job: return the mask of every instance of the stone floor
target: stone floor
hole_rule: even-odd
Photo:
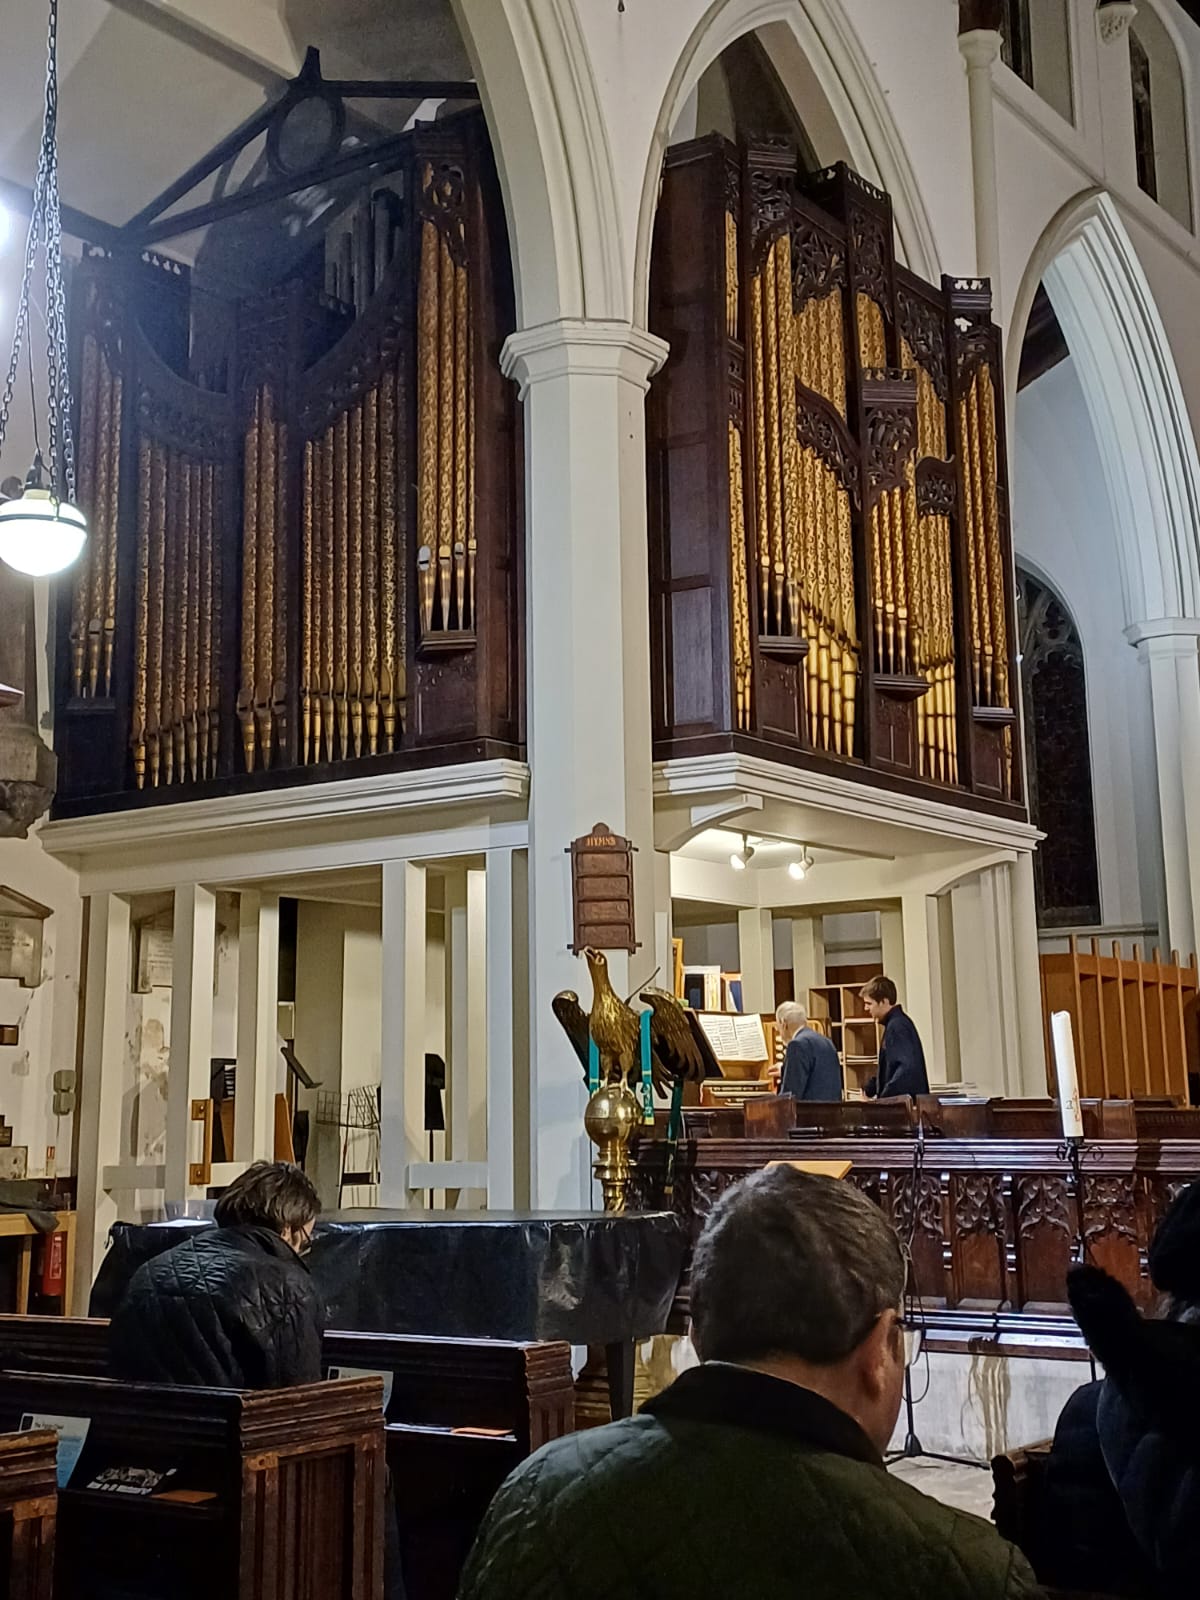
[[[953,1507],[971,1512],[987,1520],[991,1519],[993,1487],[991,1472],[974,1466],[934,1461],[926,1457],[894,1462],[889,1470],[929,1496]]]

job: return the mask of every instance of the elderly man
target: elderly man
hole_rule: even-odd
[[[776,1013],[779,1035],[786,1048],[778,1092],[798,1100],[819,1101],[839,1101],[844,1094],[841,1063],[836,1049],[831,1041],[809,1026],[806,1008],[798,1002],[790,1001],[781,1004]]]
[[[881,1212],[853,1187],[780,1164],[734,1185],[714,1206],[695,1253],[691,1278],[693,1337],[701,1362],[632,1418],[563,1438],[543,1448],[510,1477],[494,1501],[464,1575],[459,1600],[696,1600],[697,1596],[753,1596],[755,1600],[1031,1600],[1039,1591],[1026,1562],[988,1523],[927,1498],[885,1470],[882,1453],[896,1423],[903,1386],[905,1346],[901,1313],[905,1272],[901,1243]]]

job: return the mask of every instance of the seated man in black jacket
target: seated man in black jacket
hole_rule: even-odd
[[[865,1096],[882,1098],[928,1094],[929,1085],[923,1047],[915,1025],[899,1004],[896,984],[884,975],[869,981],[863,988],[860,996],[866,1005],[868,1014],[883,1025],[883,1036],[878,1058],[878,1073],[864,1087]]]
[[[113,1376],[129,1381],[243,1389],[269,1389],[320,1381],[324,1310],[304,1259],[321,1204],[313,1184],[299,1167],[286,1163],[258,1162],[241,1174],[216,1202],[216,1228],[198,1230],[179,1245],[138,1268],[111,1322],[110,1369]]]

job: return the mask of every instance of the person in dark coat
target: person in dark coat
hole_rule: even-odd
[[[233,1182],[216,1203],[216,1228],[198,1230],[181,1244],[141,1266],[133,1276],[111,1322],[109,1359],[112,1376],[129,1381],[242,1389],[272,1389],[320,1381],[324,1309],[304,1259],[321,1204],[311,1180],[294,1164],[260,1162],[251,1166]]]
[[[866,1005],[868,1014],[883,1025],[883,1036],[879,1052],[877,1074],[863,1087],[866,1097],[888,1098],[906,1095],[912,1097],[929,1093],[929,1084],[923,1047],[915,1025],[899,1004],[896,984],[884,975],[868,981],[859,995]]]
[[[899,1414],[906,1348],[901,1313],[906,1268],[901,1243],[882,1212],[854,1187],[780,1164],[730,1187],[713,1208],[693,1257],[690,1286],[694,1344],[702,1361],[631,1418],[566,1436],[542,1448],[510,1475],[490,1507],[461,1583],[458,1600],[701,1600],[701,1596],[772,1600],[1029,1600],[1039,1593],[1025,1558],[984,1521],[935,1501],[885,1470],[883,1455]]]
[[[841,1101],[843,1093],[842,1069],[839,1056],[832,1042],[809,1026],[806,1008],[798,1002],[788,1001],[777,1008],[776,1019],[780,1036],[786,1047],[778,1092],[799,1100],[816,1101]]]
[[[1193,1184],[1176,1198],[1155,1235],[1148,1254],[1151,1279],[1164,1298],[1157,1317],[1143,1318],[1122,1286],[1098,1268],[1082,1265],[1068,1275],[1068,1292],[1077,1323],[1105,1370],[1105,1378],[1075,1391],[1060,1417],[1045,1475],[1041,1522],[1046,1533],[1044,1581],[1078,1589],[1095,1588],[1114,1595],[1175,1597],[1194,1592],[1200,1570],[1200,1184]]]

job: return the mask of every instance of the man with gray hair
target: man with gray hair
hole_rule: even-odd
[[[885,1471],[883,1458],[901,1403],[905,1357],[902,1313],[906,1266],[897,1236],[878,1208],[851,1186],[780,1164],[735,1184],[715,1205],[695,1251],[691,1277],[692,1336],[701,1361],[634,1417],[559,1439],[530,1458],[501,1486],[462,1578],[459,1600],[671,1600],[743,1596],[767,1600],[1030,1600],[1040,1592],[1025,1559],[984,1521],[938,1503]]]
[[[841,1062],[833,1043],[810,1026],[805,1006],[790,1000],[780,1005],[775,1014],[779,1035],[786,1047],[779,1092],[797,1100],[820,1101],[840,1101],[844,1095]]]

